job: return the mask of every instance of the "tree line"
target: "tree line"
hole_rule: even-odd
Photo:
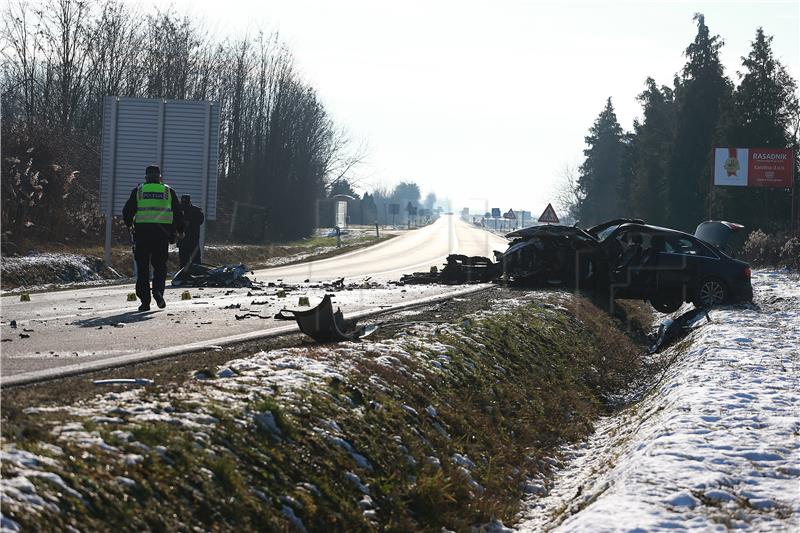
[[[585,227],[604,220],[621,217],[643,218],[646,222],[692,232],[698,223],[709,218],[722,219],[742,223],[751,230],[777,231],[789,228],[791,194],[785,189],[734,187],[713,187],[713,147],[798,148],[800,120],[796,82],[772,52],[772,38],[758,27],[749,53],[742,61],[736,85],[725,73],[720,60],[721,38],[711,33],[702,14],[696,14],[697,35],[684,53],[688,61],[669,87],[648,77],[638,101],[642,107],[642,119],[634,121],[633,130],[626,133],[619,124],[610,97],[585,138],[584,161],[576,173],[568,173],[560,194],[563,206]],[[794,176],[795,187],[799,185],[797,164]]]
[[[275,34],[258,33],[247,37],[218,39],[208,34],[197,21],[168,9],[144,13],[118,0],[99,2],[91,0],[11,0],[3,10],[2,35],[2,220],[5,242],[25,237],[78,239],[99,233],[103,218],[99,212],[99,166],[103,100],[106,95],[216,101],[220,107],[219,197],[218,228],[226,228],[236,201],[264,209],[265,239],[278,240],[306,236],[315,229],[317,199],[326,196],[331,186],[346,176],[363,155],[331,118],[315,90],[298,72],[291,53]]]
[[[384,187],[377,187],[371,193],[367,191],[362,195],[356,192],[351,183],[346,179],[342,179],[333,185],[329,192],[329,198],[339,195],[348,196],[348,214],[351,224],[376,224],[385,225],[390,224],[403,225],[411,221],[420,222],[433,218],[436,214],[436,209],[449,204],[449,200],[440,201],[434,192],[429,192],[423,200],[419,185],[412,181],[402,181],[391,189]],[[397,206],[398,212],[394,214],[391,210],[392,203]]]

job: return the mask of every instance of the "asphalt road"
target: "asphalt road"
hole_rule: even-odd
[[[135,310],[139,302],[126,302],[126,296],[135,290],[132,285],[91,288],[33,294],[30,302],[20,302],[18,296],[3,296],[1,314],[0,375],[7,377],[125,357],[129,359],[144,354],[223,339],[242,338],[290,326],[271,317],[283,307],[297,308],[299,296],[308,296],[313,306],[329,291],[322,283],[345,277],[345,284],[360,284],[367,278],[382,285],[378,288],[337,290],[333,300],[346,315],[401,304],[422,298],[446,294],[460,288],[437,286],[416,286],[396,287],[385,283],[413,271],[426,271],[432,266],[441,266],[449,253],[492,256],[491,251],[506,249],[505,239],[470,226],[452,216],[444,216],[432,225],[406,233],[377,245],[319,261],[255,271],[254,279],[263,282],[281,282],[297,286],[280,299],[273,287],[261,292],[242,289],[191,289],[192,300],[180,300],[181,290],[167,288],[167,309],[140,313]],[[10,328],[11,320],[16,320],[17,329]]]

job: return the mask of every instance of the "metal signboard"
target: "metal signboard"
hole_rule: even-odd
[[[550,202],[548,204],[541,216],[539,217],[538,222],[543,223],[553,223],[558,224],[559,220]]]
[[[501,216],[501,212],[500,208],[492,208],[491,213],[491,217],[494,218],[500,218]]]
[[[398,215],[400,211],[400,204],[394,203],[390,203],[389,206],[389,214],[394,215]]]
[[[216,220],[219,131],[219,106],[213,102],[116,97],[111,96],[104,99],[100,189],[101,208],[106,214],[106,262],[110,264],[111,229],[112,216],[119,216],[133,189],[144,180],[144,168],[149,165],[158,165],[161,169],[165,184],[170,185],[179,195],[190,194],[193,203],[203,209],[207,220]],[[205,237],[205,224],[201,228],[201,247]]]
[[[714,185],[725,186],[739,186],[785,188],[793,188],[794,151],[790,149],[744,148],[714,148]]]
[[[503,214],[503,218],[510,220],[516,220],[516,215],[513,209],[509,209],[509,211]]]
[[[347,227],[347,201],[343,200],[335,200],[335,223],[336,227],[343,228]]]

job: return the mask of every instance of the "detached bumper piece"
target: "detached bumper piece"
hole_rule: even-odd
[[[282,310],[273,318],[285,320],[295,319],[301,331],[318,342],[325,343],[329,342],[352,341],[357,340],[367,333],[365,329],[356,327],[356,320],[345,319],[340,309],[333,311],[333,305],[330,295],[325,295],[321,303],[312,309],[299,311],[287,309]]]
[[[689,333],[694,329],[701,326],[704,318],[710,323],[711,319],[706,308],[695,308],[686,312],[674,319],[667,319],[659,326],[655,342],[649,347],[649,353],[654,353],[674,343]]]
[[[232,265],[214,266],[199,264],[190,264],[185,267],[176,273],[171,282],[172,286],[179,287],[251,287],[254,283],[245,275],[249,270],[244,264]]]

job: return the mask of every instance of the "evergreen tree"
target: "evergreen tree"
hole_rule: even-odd
[[[581,166],[578,181],[582,200],[578,210],[581,222],[584,227],[618,216],[618,209],[620,174],[623,151],[623,132],[618,122],[610,96],[603,110],[597,118],[585,139],[588,147],[584,150],[585,160]]]
[[[620,178],[617,186],[618,202],[617,200],[618,210],[615,216],[629,218],[637,216],[635,206],[632,200],[632,194],[635,183],[635,165],[639,155],[639,144],[637,141],[636,130],[639,126],[638,121],[634,120],[634,132],[627,132],[622,135],[622,153],[620,167]]]
[[[673,227],[692,232],[697,224],[707,217],[709,187],[711,172],[711,154],[714,136],[718,125],[722,106],[731,93],[731,83],[724,75],[723,67],[719,59],[719,51],[723,44],[719,36],[711,36],[703,15],[698,13],[694,16],[698,29],[697,35],[685,52],[688,61],[683,70],[681,78],[676,81],[675,95],[676,101],[676,128],[669,161],[666,189],[668,223]]]
[[[781,148],[791,147],[795,142],[791,129],[798,117],[797,83],[778,60],[774,58],[771,47],[772,37],[765,35],[762,28],[758,28],[749,55],[741,58],[744,71],[739,73],[740,83],[733,95],[732,105],[722,124],[720,137],[722,146]],[[790,193],[785,190],[728,187],[716,193],[715,207],[718,215],[744,224],[750,229],[760,228],[768,231],[781,229],[786,226],[790,213]]]
[[[378,220],[378,212],[374,197],[367,192],[364,195],[360,202],[361,219],[363,224],[375,224]]]
[[[643,109],[643,123],[634,123],[636,153],[632,165],[633,181],[630,192],[631,200],[631,215],[642,218],[649,223],[661,224],[665,223],[666,214],[664,208],[666,177],[669,152],[674,133],[674,111],[673,90],[663,85],[660,89],[652,78],[646,78],[646,89],[637,98]]]
[[[340,194],[350,196],[356,199],[360,199],[360,196],[352,187],[350,183],[347,179],[341,179],[333,184],[330,189],[328,196],[332,198],[334,196]]]

